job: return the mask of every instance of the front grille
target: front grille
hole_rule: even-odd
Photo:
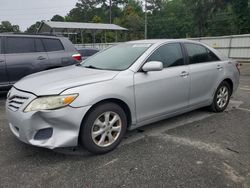
[[[28,97],[16,95],[11,96],[8,100],[8,108],[13,111],[17,111],[23,104],[25,102],[29,99]]]

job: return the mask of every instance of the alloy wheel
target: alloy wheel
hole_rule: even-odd
[[[110,111],[109,111],[101,114],[94,122],[92,127],[91,136],[95,144],[100,147],[107,147],[113,144],[118,138],[121,132],[122,128],[122,122],[120,117],[117,113]]]
[[[227,105],[228,100],[229,96],[229,92],[227,87],[226,86],[222,86],[219,90],[217,94],[217,99],[216,97],[217,101],[217,106],[222,109],[223,107],[224,109],[225,105]]]

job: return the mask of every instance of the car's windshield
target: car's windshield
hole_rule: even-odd
[[[88,68],[92,68],[108,70],[117,70],[119,71],[127,69],[152,45],[150,44],[140,44],[130,43],[126,43],[124,44],[120,44],[109,48],[84,61],[81,65]]]

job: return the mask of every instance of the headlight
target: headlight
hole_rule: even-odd
[[[24,112],[36,111],[43,110],[49,110],[61,108],[66,106],[70,104],[75,100],[78,95],[79,94],[72,94],[70,95],[52,96],[40,97],[35,99],[25,108]]]

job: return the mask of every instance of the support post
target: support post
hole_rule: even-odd
[[[69,38],[70,40],[69,30],[67,29],[68,40]]]
[[[96,39],[96,31],[94,29],[93,38],[93,47],[95,47]]]
[[[106,29],[105,31],[105,35],[104,33],[105,37],[105,43],[107,43]]]
[[[145,0],[145,31],[144,36],[146,40],[147,38],[147,0]]]
[[[83,31],[81,29],[81,43],[83,44],[84,43],[83,38]]]
[[[110,8],[109,12],[110,14],[109,13],[110,25],[112,22],[112,0],[109,0]]]

